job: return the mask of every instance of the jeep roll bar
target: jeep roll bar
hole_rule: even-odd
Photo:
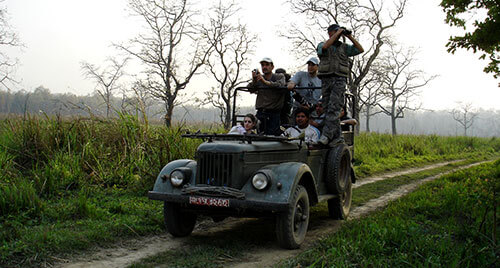
[[[249,87],[237,87],[235,90],[233,98],[232,117],[232,126],[234,126],[237,124],[236,107],[236,99],[238,91],[249,92],[250,92]],[[354,106],[354,96],[353,94],[349,92],[345,92],[346,97],[343,104],[347,104],[349,98],[350,98],[351,106],[351,114],[353,118],[356,118],[355,113],[356,112]],[[272,87],[262,87],[258,88],[257,87],[256,90],[260,90],[265,89],[263,90],[278,89],[287,90],[288,92],[288,88],[286,87],[270,88]],[[306,89],[321,90],[321,87],[296,87],[293,89]]]
[[[236,101],[237,93],[238,91],[249,92],[251,93],[249,89],[262,90],[262,89],[267,90],[274,90],[279,89],[288,91],[290,90],[286,87],[261,87],[257,88],[241,87],[237,87],[235,90],[233,98],[233,102],[232,119],[232,126],[235,126],[237,122],[236,113]],[[294,89],[306,89],[321,90],[321,87],[294,87]]]

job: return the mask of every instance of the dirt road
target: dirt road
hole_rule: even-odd
[[[155,255],[161,252],[171,249],[185,247],[189,247],[188,238],[178,238],[174,239],[168,234],[157,236],[150,236],[127,240],[113,248],[96,249],[94,253],[81,256],[74,260],[60,260],[56,267],[74,268],[93,267],[124,267],[134,262],[146,257]],[[276,244],[268,245],[247,254],[244,260],[240,260],[231,267],[267,267],[272,265],[283,259],[291,257],[297,254],[322,237],[338,230],[341,226],[342,221],[326,219],[321,219],[318,223],[317,221],[309,229],[304,243],[300,249],[294,250],[286,250],[279,248]],[[435,179],[444,174],[439,174],[410,184],[402,186],[384,195],[369,201],[362,206],[352,208],[349,219],[359,218],[378,208],[383,207],[390,201],[398,198],[412,191],[421,184]],[[253,219],[230,219],[225,220],[223,224],[215,224],[210,221],[203,221],[195,227],[193,235],[197,232],[210,233],[216,233],[224,230],[228,230],[245,221],[252,221]],[[366,184],[402,175],[414,173],[443,166],[458,161],[451,161],[423,167],[390,173],[375,177],[366,178],[358,182],[353,186],[357,187]],[[460,168],[467,168],[481,163],[474,163]]]

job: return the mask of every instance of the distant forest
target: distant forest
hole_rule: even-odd
[[[106,117],[106,106],[99,94],[93,94],[82,96],[69,93],[59,94],[52,94],[49,89],[40,86],[32,92],[20,91],[13,92],[0,90],[0,115],[22,115],[26,113],[51,116],[60,115],[65,117],[78,116],[87,116]],[[445,136],[464,136],[464,127],[454,119],[451,110],[423,110],[421,111],[407,112],[404,118],[397,120],[397,130],[399,134],[433,134]],[[467,131],[467,136],[494,137],[500,137],[500,110],[484,110],[479,108],[470,112],[476,116]],[[208,107],[199,107],[192,105],[184,105],[180,104],[174,109],[173,118],[174,123],[217,124],[221,122],[219,118],[219,109]],[[117,116],[117,112],[125,112],[143,117],[137,104],[133,99],[123,96],[122,98],[114,97],[111,104],[114,108],[113,116]],[[390,118],[382,114],[378,114],[370,118],[370,128],[371,132],[391,133],[391,127]],[[151,122],[161,123],[163,119],[164,109],[161,103],[149,100],[145,113]],[[254,112],[253,107],[239,107],[239,114]],[[361,131],[366,131],[365,118],[362,113],[360,120]]]

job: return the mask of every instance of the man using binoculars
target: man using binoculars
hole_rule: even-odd
[[[318,76],[321,80],[322,84],[322,91],[323,105],[326,116],[322,134],[318,142],[325,145],[338,143],[343,141],[339,117],[341,109],[344,104],[344,95],[347,81],[350,71],[350,63],[348,58],[364,52],[364,50],[357,40],[352,37],[351,32],[336,24],[329,26],[327,30],[329,37],[327,41],[319,43],[317,47],[317,53],[320,60],[318,71]],[[342,42],[338,39],[343,35],[348,38],[352,43],[351,45]]]

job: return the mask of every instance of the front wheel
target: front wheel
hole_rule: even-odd
[[[308,194],[304,186],[298,185],[293,195],[290,206],[287,211],[277,215],[276,228],[277,239],[280,246],[287,249],[294,249],[299,248],[301,243],[304,241],[308,226],[309,220],[309,213],[310,211]]]
[[[348,217],[350,210],[352,198],[352,183],[349,175],[349,180],[346,180],[345,190],[336,197],[328,200],[328,209],[330,218],[341,220],[345,220]]]
[[[197,216],[196,214],[189,213],[181,210],[180,206],[176,203],[166,202],[164,204],[164,221],[168,231],[170,234],[176,237],[183,237],[187,236],[191,234],[194,228],[196,222]]]

